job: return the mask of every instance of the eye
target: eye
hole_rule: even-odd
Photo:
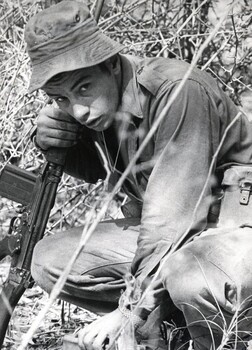
[[[90,84],[88,83],[81,85],[79,90],[81,91],[79,92],[84,92],[88,90]]]
[[[57,96],[59,97],[55,97],[54,99],[56,103],[61,103],[65,101],[67,99],[61,96]]]
[[[83,94],[84,93],[87,91],[90,85],[90,83],[86,83],[86,84],[81,85],[79,89],[79,92]]]

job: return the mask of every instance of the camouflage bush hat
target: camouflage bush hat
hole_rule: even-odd
[[[111,39],[102,33],[93,17],[92,17],[86,4],[74,1],[63,1],[40,12],[30,19],[27,24],[25,30],[25,40],[27,44],[27,48],[32,64],[32,74],[29,89],[30,93],[44,86],[47,81],[58,73],[89,67],[100,63],[111,57],[123,49],[122,45]]]

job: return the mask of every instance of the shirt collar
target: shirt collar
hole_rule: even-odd
[[[129,113],[134,116],[142,119],[143,115],[142,110],[139,99],[139,86],[137,85],[136,72],[137,69],[135,60],[132,56],[126,55],[121,55],[120,53],[121,65],[122,76],[122,80],[121,87],[122,85],[121,96],[121,101],[120,105],[118,109],[119,112],[125,112]]]

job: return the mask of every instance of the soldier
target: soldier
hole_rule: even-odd
[[[228,183],[244,179],[252,162],[252,128],[244,114],[234,122],[222,144],[214,166],[210,168],[213,157],[220,146],[225,130],[238,114],[237,108],[207,73],[195,69],[172,104],[167,108],[172,95],[189,67],[187,63],[171,59],[157,58],[140,58],[120,53],[123,48],[118,42],[112,40],[101,32],[85,4],[72,1],[64,1],[32,17],[26,27],[25,38],[33,68],[29,92],[42,88],[58,106],[50,105],[41,110],[37,122],[36,145],[45,153],[52,147],[67,148],[65,172],[91,183],[107,176],[100,153],[95,145],[97,141],[107,158],[111,173],[111,182],[123,172],[160,114],[167,112],[139,158],[137,173],[132,171],[122,188],[128,194],[128,201],[122,209],[125,219],[101,222],[78,258],[60,295],[61,298],[94,311],[108,313],[80,331],[80,345],[89,350],[101,349],[106,341],[111,341],[125,320],[129,318],[138,330],[155,314],[167,318],[175,307],[183,312],[195,349],[207,349],[220,344],[223,334],[229,327],[234,316],[243,316],[238,324],[240,339],[244,339],[250,324],[249,298],[251,294],[250,254],[251,228],[243,224],[247,218],[231,225],[209,228],[209,211],[214,189],[218,186],[226,169],[224,180]],[[82,229],[75,228],[69,231],[58,233],[39,242],[35,248],[32,266],[33,277],[42,288],[49,292],[78,244]],[[125,290],[124,276],[130,269],[143,293],[146,289],[161,261],[162,267],[157,279],[148,290],[143,305],[131,309]],[[167,258],[167,253],[189,228],[188,239],[197,233],[198,237]],[[194,210],[201,195],[202,200],[195,216]],[[207,181],[209,172],[215,177],[215,181]],[[233,216],[228,207],[227,212],[229,220]]]

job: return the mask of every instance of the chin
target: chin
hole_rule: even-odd
[[[112,117],[111,119],[107,119],[105,122],[101,122],[101,123],[97,125],[97,131],[103,131],[107,129],[112,125],[113,121]]]
[[[93,130],[98,131],[99,132],[104,131],[109,128],[109,126],[112,124],[110,123],[105,123],[107,124],[99,125],[98,126],[93,128]]]

